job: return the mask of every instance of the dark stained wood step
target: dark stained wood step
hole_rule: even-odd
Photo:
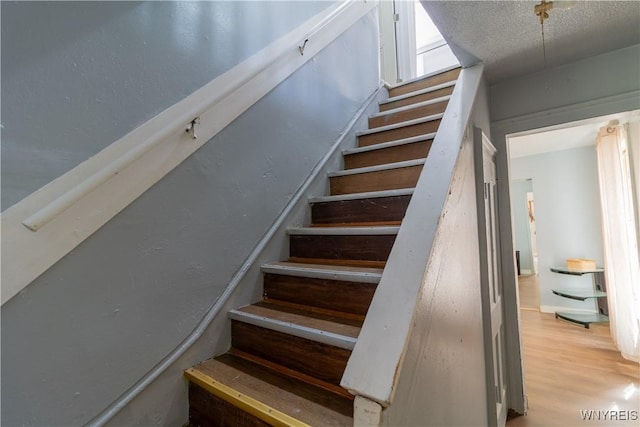
[[[409,106],[372,116],[368,119],[369,128],[373,128],[390,125],[436,114],[444,113],[450,97],[445,97],[438,99],[424,102],[413,106]]]
[[[417,159],[426,158],[433,142],[433,137],[427,138],[416,137],[399,141],[413,141],[408,143],[391,142],[372,145],[351,150],[347,150],[344,154],[344,165],[345,169],[352,169]]]
[[[273,425],[266,422],[206,390],[202,387],[190,381],[189,386],[189,422],[188,427],[233,427],[237,426],[250,427],[269,427]]]
[[[311,224],[311,227],[315,228],[330,227],[340,226],[349,227],[369,227],[376,226],[374,227],[383,226],[400,226],[402,221],[368,221],[366,222],[351,222],[341,223],[319,224]]]
[[[335,201],[333,202],[312,203],[311,208],[312,220],[313,224],[338,224],[393,221],[401,221],[405,214],[412,195],[401,195],[395,196]]]
[[[368,309],[377,285],[373,283],[356,282],[316,278],[292,276],[278,274],[264,273],[264,290],[263,297],[267,300],[283,301],[302,306],[315,307],[332,312],[347,313],[358,315],[362,320]]]
[[[444,83],[456,80],[461,72],[461,68],[455,68],[455,69],[440,73],[435,75],[414,80],[394,87],[389,90],[389,97],[394,97],[423,89]]]
[[[395,164],[403,166],[377,170],[366,171],[350,174],[330,175],[330,191],[332,195],[341,195],[357,193],[399,189],[410,188],[415,188],[422,170],[424,161],[414,160]],[[355,169],[351,171],[357,172],[360,169]]]
[[[290,256],[287,262],[295,263],[319,265],[333,265],[341,267],[367,268],[384,269],[387,260],[372,261],[374,260],[356,260],[346,259],[314,258]]]
[[[353,401],[355,397],[345,389],[339,386],[322,381],[315,378],[266,360],[254,355],[240,351],[233,348],[227,353],[261,366],[266,369],[277,373],[303,382],[330,392]]]
[[[329,264],[323,265],[281,261],[275,263],[265,264],[260,269],[265,273],[302,277],[321,278],[348,281],[372,283],[376,284],[380,281],[383,270],[378,268],[352,267],[342,266]]]
[[[442,115],[434,115],[426,118],[413,120],[358,133],[358,145],[361,147],[413,137],[429,134],[436,132],[440,124]]]
[[[352,426],[353,405],[352,400],[280,373],[275,370],[266,368],[259,364],[231,354],[226,354],[214,359],[208,360],[187,371],[185,375],[190,381],[190,424],[194,426],[260,426],[277,424],[272,420],[265,422],[206,390],[207,383],[216,383],[234,391],[235,395],[240,394],[260,403],[273,410],[312,426]],[[268,414],[262,418],[269,419]]]
[[[232,320],[232,347],[236,349],[253,355],[320,380],[339,386],[346,364],[351,353],[349,350],[290,335],[285,333],[234,320]]]
[[[448,84],[436,86],[419,91],[393,98],[390,98],[386,101],[380,103],[379,110],[383,112],[402,107],[451,95],[453,92],[455,84],[454,83]]]
[[[306,229],[311,232],[290,231],[290,256],[300,258],[314,258],[344,260],[385,261],[388,257],[396,237],[398,227],[355,227],[342,229],[339,234],[329,232],[327,228]]]
[[[307,339],[315,340],[319,342],[329,343],[333,335],[342,341],[334,345],[351,349],[360,331],[361,323],[357,321],[340,317],[304,310],[263,301],[239,308],[230,312],[230,317],[235,320],[251,323],[257,326],[269,328]]]

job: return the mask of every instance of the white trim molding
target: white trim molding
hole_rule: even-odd
[[[123,137],[92,157],[3,212],[1,218],[3,240],[10,243],[3,248],[1,304],[5,303],[152,186],[254,104],[303,65],[379,4],[360,0],[350,0],[331,7],[315,16],[300,26]],[[185,132],[195,120],[195,133]],[[303,55],[298,48],[305,44]]]

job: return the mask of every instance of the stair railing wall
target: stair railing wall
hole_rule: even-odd
[[[456,85],[420,177],[359,337],[348,363],[341,385],[356,396],[354,419],[356,424],[363,421],[370,425],[383,425],[385,421],[385,410],[394,405],[394,396],[400,387],[403,369],[415,370],[416,366],[403,366],[409,343],[415,337],[423,335],[433,326],[429,322],[417,323],[418,319],[429,318],[429,302],[424,299],[439,278],[433,276],[432,263],[442,259],[442,247],[435,247],[436,241],[443,241],[441,226],[445,223],[451,198],[458,197],[453,192],[457,188],[459,180],[454,173],[462,153],[470,152],[465,148],[472,137],[471,124],[474,105],[482,80],[483,65],[479,64],[462,70]],[[416,387],[441,387],[434,384],[417,384]],[[482,354],[482,334],[480,334],[480,348],[473,350]],[[457,316],[453,311],[450,320],[455,322]],[[471,157],[469,174],[473,172],[473,162]],[[470,237],[469,244],[476,234],[474,230]],[[398,405],[402,408],[403,402],[398,400]],[[475,201],[472,213],[475,217]],[[455,252],[447,256],[456,257]],[[463,161],[469,161],[466,154]],[[479,263],[474,268],[479,271]],[[468,262],[461,258],[460,263]],[[484,367],[483,357],[480,366]],[[371,415],[377,411],[378,416]],[[481,375],[484,382],[484,371]],[[479,281],[477,288],[479,296]]]
[[[327,9],[187,97],[134,130],[84,162],[8,209],[1,216],[3,240],[13,242],[3,248],[2,304],[9,300],[157,182],[270,91],[302,66],[361,18],[377,6],[377,2],[350,0]],[[303,55],[298,47],[308,40]]]

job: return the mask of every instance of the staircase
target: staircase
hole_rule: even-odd
[[[289,229],[290,255],[288,260],[263,266],[264,288],[262,301],[230,311],[232,343],[229,352],[186,370],[185,375],[189,381],[189,426],[257,426],[280,425],[344,426],[353,425],[353,396],[340,387],[340,381],[368,309],[405,212],[460,70],[456,69],[407,83],[389,90],[389,99],[380,104],[380,113],[369,118],[369,129],[358,134],[358,148],[344,151],[344,170],[329,173],[331,195],[310,199],[312,224],[308,227]]]

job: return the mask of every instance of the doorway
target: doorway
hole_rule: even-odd
[[[538,260],[535,215],[533,184],[532,178],[528,177],[524,179],[511,180],[511,199],[518,278],[517,276],[520,301],[520,308],[538,311],[540,307],[539,296],[539,287],[537,274]]]
[[[530,246],[532,257],[532,274],[538,276],[538,264],[537,241],[536,232],[535,215],[535,211],[533,191],[529,191],[531,192],[527,192],[527,207],[530,241]]]
[[[383,80],[391,85],[412,80],[427,75],[458,67],[460,64],[419,0],[394,0],[380,2],[379,13],[381,72]]]
[[[595,143],[599,128],[608,123],[612,118],[633,119],[633,114],[624,113],[628,115],[605,116],[507,136],[508,174],[511,178],[510,187],[514,248],[520,248],[516,244],[518,203],[513,199],[518,182],[531,181],[531,191],[523,190],[520,207],[524,212],[527,239],[531,242],[531,260],[537,253],[538,263],[532,262],[532,277],[539,279],[540,298],[539,311],[527,310],[523,302],[522,275],[518,277],[519,290],[518,307],[521,320],[524,370],[526,379],[525,392],[529,401],[529,417],[511,420],[509,426],[527,426],[537,423],[547,425],[566,425],[579,423],[580,410],[589,403],[608,410],[636,410],[624,393],[637,396],[637,364],[633,372],[614,346],[607,324],[592,324],[590,329],[555,319],[553,313],[560,309],[574,311],[597,312],[595,301],[572,301],[553,294],[552,288],[578,288],[592,285],[592,278],[587,276],[564,276],[553,273],[550,268],[566,266],[566,258],[594,258],[599,266],[603,264],[604,258],[601,228],[599,187]],[[590,390],[578,385],[583,380],[577,372],[588,372],[594,369],[609,369],[608,375],[599,378],[598,386]],[[578,393],[570,396],[545,382],[549,375]],[[550,366],[545,362],[559,352],[567,357],[567,363],[555,363]],[[559,400],[563,401],[564,407],[553,406]],[[593,363],[586,360],[593,354]]]

